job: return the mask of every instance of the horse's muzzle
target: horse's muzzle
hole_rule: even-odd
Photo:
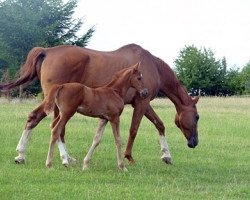
[[[140,92],[140,96],[143,98],[147,98],[148,96],[148,89],[146,88],[142,89]]]
[[[189,140],[188,139],[188,144],[187,144],[189,148],[195,148],[198,144],[198,138],[197,134],[192,136],[191,136]]]

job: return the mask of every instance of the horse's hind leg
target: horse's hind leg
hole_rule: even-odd
[[[15,162],[19,164],[24,163],[25,163],[25,153],[27,145],[32,133],[32,129],[36,127],[37,125],[46,115],[43,108],[43,104],[42,104],[34,110],[29,114],[28,119],[26,123],[25,128],[20,139],[16,149],[19,155],[16,157],[15,158]]]

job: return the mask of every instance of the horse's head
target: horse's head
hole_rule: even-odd
[[[198,133],[197,126],[199,118],[196,107],[196,103],[197,103],[199,98],[197,97],[191,100],[193,101],[187,106],[182,106],[182,107],[175,117],[175,124],[176,124],[178,128],[180,128],[186,138],[188,142],[187,145],[191,148],[195,148],[198,144]]]
[[[143,75],[142,74],[139,70],[140,62],[138,63],[133,66],[132,67],[130,78],[131,87],[135,88],[138,93],[139,93],[142,98],[146,98],[148,95],[148,89],[144,87]]]

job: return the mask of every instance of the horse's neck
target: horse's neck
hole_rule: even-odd
[[[162,88],[160,89],[174,104],[178,113],[182,111],[183,105],[188,105],[190,104],[192,99],[191,98],[188,94],[184,86],[183,87],[173,71],[167,64],[162,61],[160,68],[160,71],[161,81],[163,81]]]
[[[128,84],[129,82],[127,81],[129,81],[127,77],[123,78],[118,78],[114,80],[110,83],[107,86],[111,88],[117,93],[118,93],[121,98],[124,99],[128,89],[129,89],[130,85]]]
[[[165,88],[164,92],[168,97],[174,104],[178,113],[180,113],[182,111],[183,107],[183,105],[189,105],[190,103],[191,98],[190,97],[187,93],[186,91],[181,84],[178,84],[172,87],[168,85],[165,86]]]

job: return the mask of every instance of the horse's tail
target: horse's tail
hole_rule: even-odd
[[[3,91],[9,90],[13,88],[23,84],[34,80],[34,79],[39,77],[40,69],[41,69],[41,65],[46,55],[45,50],[44,48],[39,47],[35,47],[29,52],[25,63],[21,68],[20,71],[20,77],[12,82],[4,84],[0,84],[0,90]]]
[[[51,89],[48,94],[45,98],[44,101],[44,112],[48,115],[52,112],[54,111],[56,105],[56,101],[59,95],[59,91],[63,88],[63,85],[54,85]]]

